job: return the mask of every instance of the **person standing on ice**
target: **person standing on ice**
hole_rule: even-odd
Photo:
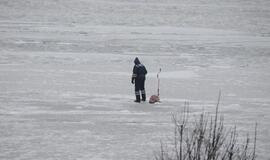
[[[141,99],[140,98],[140,92],[141,90],[142,100],[143,101],[147,100],[146,99],[145,84],[145,76],[147,73],[147,71],[144,65],[139,61],[138,57],[136,57],[134,61],[135,64],[133,68],[133,72],[131,82],[133,85],[135,82],[135,92],[136,98],[135,102],[136,102],[140,103]]]

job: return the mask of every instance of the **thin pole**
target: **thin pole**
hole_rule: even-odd
[[[159,92],[160,88],[159,90],[160,84],[159,73],[161,72],[161,68],[160,68],[158,74],[157,72],[158,85],[157,93],[158,91],[157,95],[159,96]]]

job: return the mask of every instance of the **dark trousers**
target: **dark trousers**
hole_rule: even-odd
[[[147,100],[146,99],[145,86],[145,77],[140,77],[136,79],[135,80],[135,89],[136,101],[140,102],[140,92],[141,90],[142,100],[143,101]]]

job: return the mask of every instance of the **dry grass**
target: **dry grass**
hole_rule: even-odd
[[[228,129],[226,129],[224,125],[224,121],[223,117],[219,115],[219,110],[220,94],[219,94],[215,115],[213,116],[206,115],[206,114],[202,112],[198,118],[194,118],[194,121],[190,122],[188,121],[190,120],[188,108],[189,104],[185,102],[185,110],[180,119],[176,119],[180,116],[173,115],[172,117],[175,128],[174,131],[173,143],[169,143],[165,144],[161,142],[161,146],[159,152],[155,154],[155,159],[158,160],[256,160],[256,148],[257,126],[256,122],[255,129],[255,134],[252,146],[251,139],[247,136],[244,142],[238,142],[238,135],[237,131],[236,126]]]

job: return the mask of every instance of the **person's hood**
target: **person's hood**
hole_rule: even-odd
[[[134,61],[135,65],[140,64],[140,62],[137,56]]]

